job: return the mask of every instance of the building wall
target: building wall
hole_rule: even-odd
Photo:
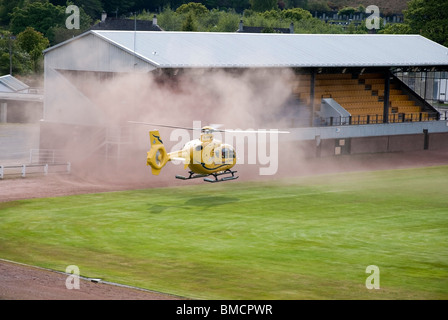
[[[113,72],[128,72],[132,71],[147,72],[156,69],[154,66],[143,60],[133,56],[132,51],[127,52],[93,34],[89,34],[59,46],[45,53],[45,69],[79,70],[88,71]]]
[[[40,102],[35,102],[13,101],[7,101],[7,117],[6,122],[11,123],[35,123],[41,120],[43,116],[43,104]]]
[[[44,121],[75,125],[79,124],[88,125],[101,125],[103,120],[101,112],[97,107],[63,76],[53,69],[46,69],[45,80],[44,117]]]
[[[74,79],[70,77],[70,73],[111,74],[129,73],[137,71],[142,75],[156,68],[144,60],[134,57],[131,52],[125,51],[93,34],[89,34],[60,45],[45,53],[44,84],[45,88],[43,121],[77,125],[102,125],[105,121],[103,113],[97,104],[85,95],[82,89]],[[101,90],[101,80],[91,86],[96,90]]]
[[[22,163],[27,163],[30,157],[30,149],[39,149],[40,137],[40,124],[33,123],[19,124],[6,123],[0,125],[0,164],[4,165]]]
[[[448,132],[446,133],[429,133],[427,144],[425,144],[425,134],[394,135],[348,138],[325,139],[321,141],[319,145],[312,140],[306,140],[301,143],[310,155],[315,154],[322,157],[344,154],[361,154],[374,153],[397,152],[408,152],[428,150],[448,150]],[[312,151],[314,148],[315,152]]]
[[[430,133],[429,136],[429,148],[433,150],[448,150],[448,134],[444,133]]]

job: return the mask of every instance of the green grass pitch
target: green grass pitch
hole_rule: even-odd
[[[69,265],[78,265],[81,275],[197,299],[448,299],[448,166],[413,169],[348,173],[294,178],[267,182],[233,182],[71,196],[0,203],[0,254],[2,258],[63,271]],[[365,271],[370,264],[379,267],[379,289],[366,289],[366,280],[370,274]]]

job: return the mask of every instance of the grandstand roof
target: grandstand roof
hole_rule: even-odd
[[[76,41],[86,35],[91,34],[125,51],[134,54],[157,68],[225,68],[284,67],[386,67],[424,66],[448,66],[448,48],[419,35],[385,35],[373,34],[363,35],[319,34],[275,34],[265,33],[261,34],[239,33],[187,32],[115,31],[92,30],[77,37],[50,48],[46,52],[72,41]]]

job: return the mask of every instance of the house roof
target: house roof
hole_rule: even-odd
[[[274,28],[264,27],[248,26],[244,26],[243,25],[242,30],[238,29],[237,32],[242,33],[269,33],[267,32],[276,33],[291,33],[289,28]]]
[[[221,33],[189,32],[113,31],[93,30],[78,37],[88,34],[92,34],[124,50],[137,56],[158,68],[231,68],[241,67],[246,68],[269,67],[388,67],[411,66],[448,66],[448,48],[419,35],[388,35],[370,34],[366,35],[326,34]],[[46,50],[44,53],[55,49],[63,43]]]
[[[5,86],[11,90],[11,92],[18,92],[23,91],[29,89],[29,86],[24,83],[13,76],[9,74],[0,77],[0,84],[1,84]]]

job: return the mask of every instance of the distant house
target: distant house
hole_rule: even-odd
[[[284,33],[289,34],[289,33],[293,34],[294,32],[294,23],[293,25],[292,21],[289,28],[278,28],[262,27],[258,27],[244,26],[243,21],[244,20],[240,20],[239,27],[237,31],[239,33]]]
[[[152,21],[148,20],[143,20],[125,19],[119,18],[107,17],[107,13],[103,12],[100,22],[91,27],[91,30],[118,30],[129,31],[133,30],[144,31],[164,31],[157,23],[157,18],[155,14]]]
[[[0,92],[5,92],[24,93],[28,93],[29,89],[29,86],[24,83],[16,78],[9,74],[0,77]]]
[[[33,123],[42,119],[43,113],[43,95],[38,93],[36,89],[32,89],[26,84],[9,74],[0,77],[0,123]]]

